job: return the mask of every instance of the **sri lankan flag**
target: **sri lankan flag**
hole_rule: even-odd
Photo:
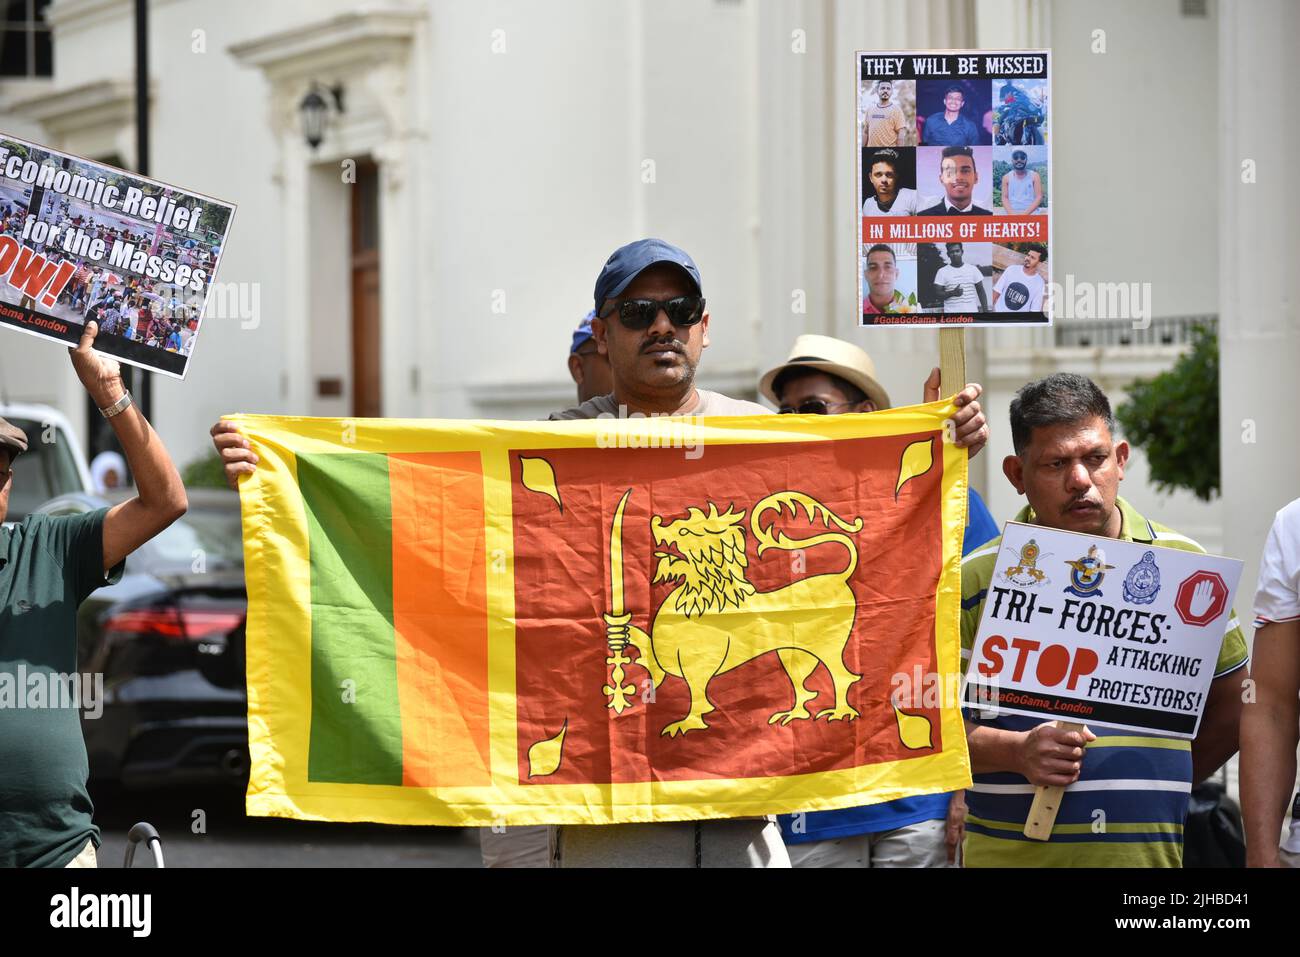
[[[247,651],[251,778],[246,808],[253,815],[447,825],[668,821],[840,808],[966,787],[971,779],[957,693],[933,693],[959,671],[960,550],[967,490],[966,454],[943,439],[951,404],[944,402],[865,415],[642,419],[539,423],[234,416],[261,461],[241,485],[249,605]]]

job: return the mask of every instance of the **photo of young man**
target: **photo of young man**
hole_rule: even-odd
[[[872,151],[864,150],[863,173],[863,190],[867,194],[862,209],[862,216],[903,216],[916,214],[918,203],[918,195],[915,189],[903,183],[915,183],[915,148],[898,150],[886,148]]]
[[[908,133],[911,125],[901,100],[904,92],[914,94],[914,81],[898,81],[897,88],[895,82],[887,79],[881,79],[863,96],[867,103],[862,122],[864,147],[898,147],[907,145]]]
[[[1011,150],[1008,157],[1005,148],[995,148],[994,175],[999,177],[996,205],[1010,215],[1046,214],[1046,192],[1042,175],[1032,166],[1038,166],[1046,172],[1046,147],[1018,147]],[[1033,150],[1035,154],[1032,159],[1028,150]]]
[[[917,165],[918,178],[929,183],[928,177],[933,175],[937,153],[938,181],[943,193],[942,198],[935,204],[919,211],[917,215],[947,216],[964,215],[992,215],[991,209],[980,205],[976,201],[977,193],[982,201],[991,203],[991,188],[986,177],[981,185],[980,166],[984,166],[991,178],[991,149],[986,147],[952,146],[939,149],[918,148]]]
[[[985,82],[938,80],[918,80],[917,97],[917,113],[924,117],[920,132],[920,144],[930,146],[965,146],[986,145],[991,143],[991,133],[983,128],[982,119],[991,109],[991,87]]]
[[[921,312],[917,295],[917,261],[910,244],[899,245],[877,244],[870,247],[862,261],[862,325],[874,324],[879,315]]]
[[[945,314],[971,314],[991,311],[984,282],[985,272],[974,262],[967,260],[967,248],[974,254],[981,244],[965,244],[958,242],[950,242],[942,246],[948,263],[939,268],[934,277],[935,294],[941,303],[941,311]]]
[[[1023,254],[1023,262],[1019,264],[1012,262],[1005,266],[993,289],[994,312],[1002,313],[1042,313],[1046,287],[1046,261],[1048,256],[1046,247],[1039,244],[1030,244]],[[1002,255],[1019,256],[1015,251],[1007,249]]]
[[[868,316],[886,313],[893,302],[897,275],[897,261],[893,251],[887,244],[876,244],[868,250],[864,267],[864,296],[862,305],[865,322]]]

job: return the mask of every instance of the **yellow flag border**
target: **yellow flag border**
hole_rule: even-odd
[[[236,414],[227,416],[249,440],[261,464],[240,482],[249,608],[247,646],[249,744],[252,768],[245,806],[249,815],[321,820],[460,826],[634,823],[684,821],[847,808],[969,787],[971,775],[960,708],[945,699],[941,712],[941,753],[853,768],[782,777],[601,784],[521,784],[518,779],[515,696],[513,548],[509,452],[561,448],[672,448],[827,441],[932,432],[947,436],[946,420],[956,411],[951,399],[876,413],[830,416],[656,417],[528,423],[473,420],[337,419]],[[378,453],[477,451],[483,455],[487,556],[503,557],[503,571],[488,573],[491,786],[426,788],[309,782],[307,776],[310,695],[310,593],[307,524],[296,477],[296,454],[347,451]],[[943,568],[936,594],[936,641],[940,675],[960,675],[959,627],[961,541],[967,515],[967,453],[944,440]]]

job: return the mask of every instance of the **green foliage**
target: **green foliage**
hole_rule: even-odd
[[[1172,368],[1150,380],[1137,382],[1129,391],[1129,400],[1115,411],[1126,438],[1145,453],[1149,463],[1151,478],[1159,490],[1167,493],[1180,488],[1189,490],[1202,500],[1209,501],[1220,492],[1219,376],[1219,355],[1216,332],[1210,328],[1198,326],[1193,329],[1193,347],[1178,360]]]
[[[206,453],[185,465],[181,471],[182,481],[187,488],[227,488],[226,481],[220,456],[213,448]]]

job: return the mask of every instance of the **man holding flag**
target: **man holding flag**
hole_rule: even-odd
[[[695,387],[695,375],[702,351],[709,343],[709,321],[698,268],[686,252],[662,240],[644,239],[619,248],[609,257],[596,281],[592,330],[599,352],[608,357],[613,379],[613,391],[552,415],[552,419],[622,418],[631,415],[749,416],[769,414],[765,407]],[[789,866],[776,824],[770,819],[741,818],[684,823],[568,825],[557,828],[557,859],[560,866]],[[222,456],[229,484],[256,469],[257,457],[233,423],[219,422],[212,429],[214,444]],[[987,440],[987,427],[978,403],[979,386],[969,386],[957,396],[952,430],[958,446],[980,446]]]

